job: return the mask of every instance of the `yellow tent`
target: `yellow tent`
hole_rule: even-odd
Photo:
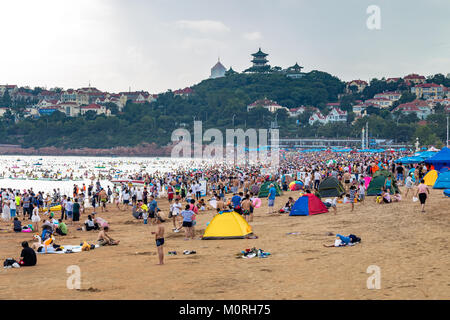
[[[431,170],[425,175],[423,179],[424,179],[426,185],[431,186],[433,186],[435,183],[438,177],[438,172],[435,170]]]
[[[241,239],[253,233],[251,227],[242,216],[235,212],[224,212],[216,215],[208,225],[202,238],[204,240],[236,239]]]

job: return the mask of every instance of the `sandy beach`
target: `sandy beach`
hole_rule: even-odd
[[[331,212],[315,216],[291,217],[281,214],[269,216],[266,212],[267,200],[256,212],[252,227],[259,239],[233,240],[184,240],[184,233],[172,233],[172,221],[166,223],[165,266],[158,266],[154,238],[150,233],[154,228],[132,218],[130,211],[120,212],[110,207],[110,212],[97,214],[111,223],[110,236],[121,241],[120,246],[99,248],[89,252],[55,255],[38,255],[38,264],[34,267],[15,269],[0,269],[0,299],[212,299],[448,299],[450,295],[450,256],[449,252],[450,224],[450,200],[442,195],[442,190],[432,190],[425,215],[420,212],[420,206],[409,198],[403,202],[383,205],[376,204],[373,197],[367,197],[365,204],[356,204],[354,212],[350,212],[350,204],[339,204],[337,216]],[[22,240],[31,240],[31,234],[12,232],[8,224],[1,222],[0,258],[18,257]],[[97,232],[74,231],[72,227],[67,237],[57,237],[56,243],[63,245],[75,245],[84,240],[95,244]],[[354,234],[362,238],[362,243],[352,247],[326,248],[322,244],[332,244],[335,238],[327,233]],[[67,290],[66,282],[68,278],[67,267],[75,264],[81,268],[81,290]],[[372,264],[381,268],[381,290],[367,290],[368,268]],[[272,254],[268,258],[238,259],[234,256],[242,250],[253,247],[260,248]],[[198,215],[196,233],[199,238],[213,215],[213,210]],[[280,208],[290,195],[298,199],[298,192],[286,192],[277,199],[275,207]],[[159,199],[158,203],[164,214],[168,213],[167,199]],[[196,250],[196,255],[183,255],[183,250]],[[177,251],[178,255],[168,256],[167,251]]]

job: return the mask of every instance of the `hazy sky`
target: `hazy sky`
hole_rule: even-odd
[[[328,72],[345,80],[402,76],[413,72],[425,75],[450,72],[450,0],[338,0],[176,0],[0,0],[0,84],[76,88],[90,84],[102,90],[116,91],[145,90],[154,93],[190,86],[210,76],[210,69],[217,61],[218,56],[227,68],[231,66],[238,72],[250,67],[250,54],[256,52],[259,46],[269,55],[270,64],[285,67],[291,66],[296,62],[305,67],[304,71],[319,70]],[[381,12],[381,30],[369,30],[365,24],[369,16],[365,11],[369,5],[379,5]]]

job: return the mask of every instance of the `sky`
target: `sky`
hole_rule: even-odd
[[[306,72],[314,70],[326,71],[344,80],[398,77],[413,73],[428,75],[450,72],[450,0],[309,0],[122,0],[0,0],[0,84],[15,84],[22,86],[77,88],[91,85],[101,90],[113,92],[143,90],[156,93],[183,88],[197,83],[209,77],[211,68],[219,58],[226,68],[242,71],[251,66],[251,55],[260,47],[267,53],[270,65],[286,68],[298,62]],[[368,29],[367,20],[373,21],[374,13],[366,10],[373,4],[379,7],[379,29]]]

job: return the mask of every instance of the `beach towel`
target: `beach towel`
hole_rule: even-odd
[[[36,253],[40,254],[57,254],[74,253],[78,253],[82,251],[82,246],[78,245],[67,245],[65,246],[60,246],[64,248],[64,249],[60,251],[55,251],[57,250],[52,247],[50,247],[47,249],[47,253],[45,251],[39,252]],[[99,248],[100,247],[97,243],[95,246],[95,248]]]

